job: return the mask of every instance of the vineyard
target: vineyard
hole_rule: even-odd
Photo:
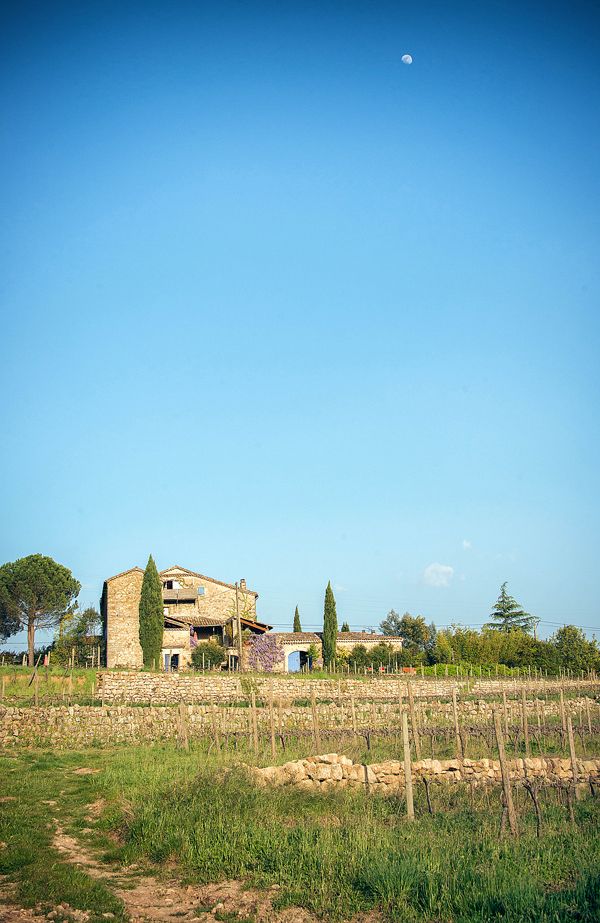
[[[0,820],[0,867],[13,899],[32,910],[28,923],[43,919],[59,894],[67,901],[52,919],[80,923],[137,919],[132,902],[146,902],[147,920],[211,919],[249,923],[311,923],[317,919],[387,921],[528,921],[597,920],[599,913],[600,687],[594,678],[527,679],[394,677],[365,679],[209,675],[194,677],[83,672],[63,675],[5,674],[0,705],[0,759],[3,811]]]

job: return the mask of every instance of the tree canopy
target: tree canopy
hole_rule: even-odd
[[[565,625],[556,631],[554,635],[550,638],[550,642],[555,646],[559,662],[563,669],[567,669],[577,673],[582,670],[586,671],[597,668],[599,659],[598,647],[595,641],[589,641],[585,636],[583,630],[571,625]]]
[[[500,594],[494,605],[490,617],[492,621],[485,624],[483,628],[507,632],[518,630],[524,632],[532,632],[536,619],[523,610],[517,601],[506,592],[507,582],[503,582]]]
[[[162,646],[164,626],[164,605],[162,595],[162,584],[152,555],[150,554],[143,578],[139,607],[139,635],[144,665],[150,667],[159,665]]]
[[[57,624],[73,606],[81,588],[80,584],[73,576],[70,570],[49,557],[37,554],[26,557],[0,566],[0,636],[7,639],[21,629],[27,629],[28,661],[30,666],[34,666],[35,633],[38,628],[51,628]]]
[[[430,631],[423,616],[413,616],[406,611],[401,617],[393,608],[379,625],[383,634],[389,636],[398,635],[402,638],[406,647],[411,648],[416,652],[424,650],[429,638]]]
[[[341,627],[341,632],[348,632],[351,630],[347,621],[344,621]]]

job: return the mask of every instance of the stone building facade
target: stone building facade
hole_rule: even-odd
[[[162,654],[160,667],[166,670],[184,668],[190,664],[193,647],[199,642],[215,639],[229,650],[231,656],[236,655],[233,646],[236,634],[236,585],[223,582],[176,565],[160,572],[165,618]],[[139,639],[139,605],[144,571],[137,566],[105,580],[101,605],[106,646],[106,667],[141,668],[143,661]],[[256,608],[258,593],[247,588],[245,580],[241,580],[237,592],[241,627],[254,632],[268,631],[269,626],[257,621]]]
[[[289,656],[299,652],[301,665],[306,662],[310,649],[316,649],[318,658],[322,657],[322,640],[321,633],[305,632],[276,632],[275,636],[284,653],[284,658],[280,665],[275,668],[278,672],[289,672]],[[348,654],[357,645],[363,646],[368,650],[382,643],[389,645],[393,651],[402,651],[403,639],[399,636],[386,636],[370,632],[349,631],[347,632],[338,632],[336,642],[336,650],[342,654]]]

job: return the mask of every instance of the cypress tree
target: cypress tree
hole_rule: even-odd
[[[300,632],[302,631],[300,618],[298,606],[296,606],[295,611],[293,623],[293,632]]]
[[[341,628],[341,632],[349,632],[350,630],[349,625],[347,621],[344,621]]]
[[[325,666],[331,665],[336,656],[336,645],[338,629],[336,606],[334,595],[329,581],[325,592],[324,611],[324,616],[322,640],[322,650],[323,662]]]
[[[144,666],[150,667],[154,664],[159,665],[163,639],[164,621],[162,590],[162,584],[152,554],[148,560],[143,579],[139,607],[139,636],[142,649]]]

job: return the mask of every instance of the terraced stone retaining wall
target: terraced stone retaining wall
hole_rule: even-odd
[[[190,739],[213,738],[215,734],[252,734],[252,710],[247,707],[205,704],[178,706],[86,706],[73,705],[10,707],[0,705],[0,747],[17,745],[32,746],[77,747],[97,744],[147,743],[177,739],[179,721],[184,719]],[[399,703],[382,702],[370,703],[362,702],[355,703],[354,718],[357,734],[363,729],[388,734],[400,734],[401,710]],[[310,737],[314,730],[311,707],[284,705],[274,707],[274,722],[278,734]],[[320,732],[350,737],[353,733],[352,709],[347,701],[320,703],[317,707]],[[416,708],[418,722],[423,734],[429,728],[453,728],[451,705],[423,699]],[[589,699],[579,698],[565,701],[565,712],[572,715],[577,728],[596,733],[600,724],[600,707]],[[462,727],[478,727],[490,723],[490,703],[482,701],[461,701],[457,709]],[[560,712],[559,703],[555,700],[548,702],[527,702],[532,722],[538,717],[556,719]],[[264,738],[270,734],[271,711],[267,707],[255,709],[257,731]],[[508,703],[507,717],[511,727],[520,727],[520,701]]]
[[[286,702],[310,697],[312,690],[319,699],[353,698],[359,700],[397,701],[399,696],[408,694],[407,678],[377,677],[362,679],[333,679],[313,680],[282,676],[270,678],[232,675],[183,673],[117,672],[106,671],[98,675],[97,696],[106,703],[139,704],[161,704],[213,702],[226,703],[247,699],[252,690],[260,700],[268,701],[271,695]],[[451,697],[453,688],[460,695],[490,696],[520,692],[523,687],[530,694],[546,695],[557,692],[559,685],[566,691],[575,690],[600,692],[600,681],[578,680],[558,681],[473,680],[449,678],[422,678],[414,676],[410,681],[415,698],[430,698]]]
[[[339,788],[366,788],[372,793],[392,794],[405,789],[404,763],[392,760],[367,765],[354,763],[348,757],[333,753],[290,762],[280,766],[248,769],[257,785],[265,787],[293,786],[302,789],[321,792]],[[481,786],[501,783],[500,761],[491,759],[457,759],[445,760],[425,759],[411,763],[411,770],[414,781],[422,779],[436,783],[453,783],[464,782]],[[508,764],[511,780],[517,782],[538,781],[544,784],[567,784],[573,781],[572,765],[570,759],[552,758],[509,759]],[[600,759],[577,760],[578,780],[600,784]]]

